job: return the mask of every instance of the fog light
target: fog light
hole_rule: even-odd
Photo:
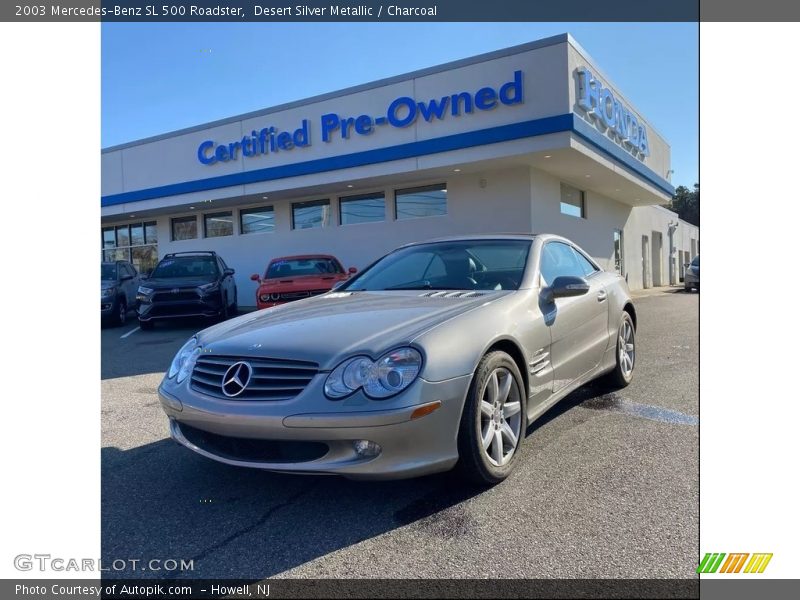
[[[377,456],[381,451],[380,445],[374,442],[367,440],[355,440],[353,443],[354,450],[359,456],[364,458]]]

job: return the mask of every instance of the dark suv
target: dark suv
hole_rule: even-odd
[[[144,330],[153,328],[156,320],[187,317],[214,317],[223,320],[236,313],[238,304],[237,290],[233,276],[235,274],[215,252],[181,252],[168,254],[160,261],[146,280],[139,286],[137,296],[138,306],[137,310],[140,327]]]

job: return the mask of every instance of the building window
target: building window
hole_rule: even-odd
[[[233,236],[233,216],[231,211],[225,211],[227,212],[209,213],[204,215],[204,235],[208,238],[229,236]]]
[[[157,225],[156,221],[135,223],[128,225],[102,228],[102,261],[109,261],[123,260],[131,262],[139,272],[146,272],[152,269],[158,263],[157,238]]]
[[[614,230],[613,234],[614,248],[614,267],[617,273],[624,276],[624,255],[623,234],[622,230]]]
[[[445,215],[447,211],[447,190],[445,184],[438,184],[429,186],[398,190],[395,193],[395,202],[396,218],[401,219],[438,216]]]
[[[330,201],[326,199],[323,200],[295,203],[292,204],[292,217],[293,229],[306,229],[330,226]]]
[[[172,241],[176,241],[193,239],[197,239],[197,220],[195,216],[191,216],[187,217],[171,218]]]
[[[561,183],[561,198],[560,209],[562,214],[581,218],[585,218],[585,192],[566,184]]]
[[[245,209],[240,211],[240,230],[242,234],[269,232],[275,231],[275,223],[274,210],[272,206],[264,207]]]
[[[385,197],[383,193],[374,193],[340,198],[339,202],[340,220],[341,225],[385,221]]]

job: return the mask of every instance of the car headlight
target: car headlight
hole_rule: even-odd
[[[152,294],[153,293],[153,289],[145,286],[139,286],[137,293],[143,295],[148,296]]]
[[[167,375],[168,379],[176,378],[176,382],[180,383],[186,379],[192,370],[199,354],[200,350],[196,337],[193,337],[178,351],[171,364]]]
[[[101,297],[104,298],[108,298],[112,296],[116,293],[116,288],[112,287],[108,288],[102,289],[101,293]]]
[[[361,388],[368,397],[375,399],[384,399],[394,395],[407,388],[416,378],[421,370],[422,358],[420,352],[413,348],[403,347],[388,352],[375,361],[365,356],[359,356],[348,359],[339,364],[330,374],[326,380],[324,388],[326,396],[332,399],[339,399],[351,394]]]
[[[219,282],[213,282],[211,283],[202,285],[197,288],[200,293],[204,295],[215,292],[219,289]]]

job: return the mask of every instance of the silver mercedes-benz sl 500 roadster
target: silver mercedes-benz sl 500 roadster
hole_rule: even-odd
[[[556,235],[472,235],[407,245],[393,251],[329,293],[241,316],[201,331],[180,348],[159,388],[160,401],[169,418],[172,438],[203,456],[228,464],[285,472],[338,474],[352,478],[405,478],[458,468],[468,479],[488,485],[502,481],[514,468],[527,426],[576,388],[602,375],[609,386],[622,387],[631,381],[635,364],[636,313],[624,278],[603,270],[577,245]]]

